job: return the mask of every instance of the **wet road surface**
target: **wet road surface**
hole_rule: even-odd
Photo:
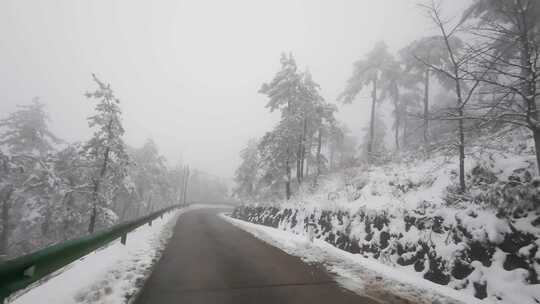
[[[291,256],[223,220],[218,214],[224,210],[212,209],[199,209],[182,214],[177,221],[174,232],[161,258],[157,263],[134,304],[221,303],[233,303],[237,304],[252,303],[264,304],[269,303],[305,303],[312,304],[325,303],[338,304],[345,303],[374,304],[379,303],[369,298],[360,296],[340,287],[321,266],[306,264],[296,257]]]

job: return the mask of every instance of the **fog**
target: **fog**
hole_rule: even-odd
[[[540,303],[540,0],[255,0],[0,0],[0,303],[236,303],[391,303]]]
[[[239,0],[143,1],[114,0],[84,1],[63,0],[59,1],[3,0],[0,4],[0,112],[2,116],[37,96],[47,104],[51,119],[51,129],[60,137],[68,141],[85,140],[91,133],[86,120],[94,105],[83,97],[83,93],[93,88],[91,72],[110,83],[121,100],[127,144],[139,146],[148,138],[152,138],[172,165],[180,160],[202,170],[228,179],[232,177],[239,162],[238,154],[249,138],[262,136],[279,118],[265,109],[266,97],[257,93],[261,83],[270,81],[279,67],[280,52],[292,52],[301,69],[309,69],[322,88],[322,94],[329,103],[336,100],[352,70],[352,63],[369,51],[375,42],[384,39],[393,53],[417,37],[431,33],[435,29],[417,6],[417,1],[328,1],[316,0],[292,1],[288,0],[266,1]],[[338,117],[358,136],[368,120],[368,104],[360,97],[354,105],[339,106]],[[447,1],[449,15],[463,8],[467,1]]]

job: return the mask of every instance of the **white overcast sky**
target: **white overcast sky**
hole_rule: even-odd
[[[413,0],[212,0],[0,0],[0,117],[13,110],[16,104],[27,103],[37,95],[48,105],[54,132],[67,141],[86,140],[91,134],[85,119],[91,113],[93,104],[83,97],[84,92],[93,88],[91,72],[110,83],[122,102],[127,143],[134,146],[142,145],[146,138],[153,138],[163,153],[173,164],[181,158],[193,166],[219,176],[230,178],[239,162],[238,154],[248,139],[262,136],[278,119],[265,109],[265,97],[257,93],[262,82],[270,81],[279,67],[280,52],[292,52],[301,68],[309,67],[315,80],[322,86],[323,97],[334,103],[352,70],[352,63],[363,56],[379,40],[385,40],[393,52],[417,38],[433,32],[433,28]],[[358,135],[367,122],[368,104],[360,100],[354,105],[340,106],[339,117]],[[450,14],[464,6],[469,0],[446,0]]]

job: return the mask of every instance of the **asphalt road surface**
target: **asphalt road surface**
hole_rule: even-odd
[[[217,215],[224,210],[208,209],[201,209],[188,212],[180,216],[174,229],[174,233],[160,259],[135,302],[137,304],[224,303],[245,304],[285,303],[314,304],[323,303],[338,304],[345,303],[374,304],[379,303],[369,298],[360,296],[340,287],[321,266],[309,265],[258,239],[222,219]]]

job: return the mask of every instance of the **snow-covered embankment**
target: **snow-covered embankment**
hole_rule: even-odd
[[[469,157],[467,181],[471,190],[464,196],[455,191],[455,164],[442,157],[401,164],[351,170],[327,177],[315,192],[303,191],[292,201],[273,204],[251,204],[236,208],[230,216],[234,218],[283,230],[293,235],[305,235],[308,222],[314,225],[314,235],[317,240],[357,257],[358,261],[396,270],[404,277],[434,282],[450,293],[456,292],[473,300],[480,299],[490,303],[540,303],[540,286],[539,282],[540,264],[540,180],[533,177],[528,154],[502,154],[497,151],[482,151],[479,158]]]

